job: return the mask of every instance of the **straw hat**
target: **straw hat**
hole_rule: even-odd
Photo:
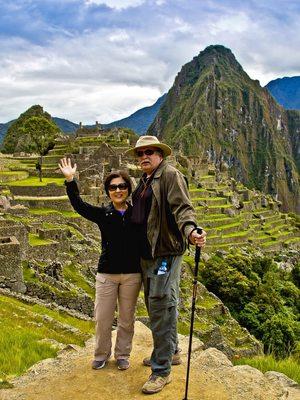
[[[127,155],[135,156],[136,154],[135,155],[136,150],[137,150],[144,147],[156,147],[162,150],[164,155],[165,156],[169,156],[172,152],[171,148],[167,145],[159,141],[156,136],[141,136],[137,141],[134,148],[129,149],[124,153]]]

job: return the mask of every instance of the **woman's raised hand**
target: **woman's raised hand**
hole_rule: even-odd
[[[58,165],[61,171],[65,177],[67,181],[72,181],[75,175],[77,166],[76,163],[75,163],[73,167],[72,167],[70,158],[62,158],[60,161],[60,163]]]

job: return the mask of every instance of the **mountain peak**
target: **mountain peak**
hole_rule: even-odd
[[[298,125],[293,118],[288,123],[288,115],[283,113],[282,109],[259,83],[250,78],[236,59],[230,49],[220,45],[214,45],[206,48],[189,62],[183,66],[177,77],[152,125],[148,128],[148,133],[163,139],[172,146],[186,155],[208,154],[210,160],[218,165],[220,160],[225,161],[230,167],[231,172],[234,177],[250,186],[277,196],[283,203],[283,209],[299,209],[298,194],[299,190],[296,166],[293,160],[287,165],[291,153],[297,154],[297,146],[293,147],[289,139],[292,134],[289,125],[293,126],[293,132],[296,132]],[[286,175],[286,180],[284,184],[277,177]],[[282,137],[288,139],[284,143]],[[280,149],[276,155],[275,149]]]
[[[214,66],[222,66],[226,68],[230,67],[240,72],[244,72],[243,67],[239,64],[231,50],[222,45],[210,45],[203,50],[199,54],[196,58],[197,58],[200,64],[207,66],[213,65]]]
[[[235,58],[231,50],[228,48],[222,45],[211,45],[207,47],[199,53],[199,57],[202,57],[208,55],[212,55],[210,54],[216,55],[229,56]]]
[[[180,87],[184,85],[194,86],[198,79],[206,75],[213,75],[218,80],[223,79],[230,80],[234,79],[238,75],[244,77],[242,79],[251,80],[236,59],[231,50],[222,45],[209,45],[189,62],[183,66],[181,70],[176,77],[174,85]]]

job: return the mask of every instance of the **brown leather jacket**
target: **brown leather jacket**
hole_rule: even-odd
[[[154,178],[151,184],[153,192],[151,207],[147,223],[147,234],[151,249],[152,256],[155,257],[171,255],[180,255],[184,253],[188,237],[191,232],[197,225],[195,211],[190,200],[187,184],[182,173],[165,161],[163,161],[155,172]]]

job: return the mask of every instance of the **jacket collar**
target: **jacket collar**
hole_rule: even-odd
[[[113,204],[111,201],[105,208],[107,212],[113,212],[113,211],[117,212],[117,211],[113,205]],[[132,205],[127,201],[126,200],[127,207],[128,205],[127,212],[131,207],[132,209]]]
[[[162,161],[155,172],[154,176],[154,180],[155,178],[159,178],[161,175],[163,171],[167,164],[168,163],[164,160],[162,160]]]

